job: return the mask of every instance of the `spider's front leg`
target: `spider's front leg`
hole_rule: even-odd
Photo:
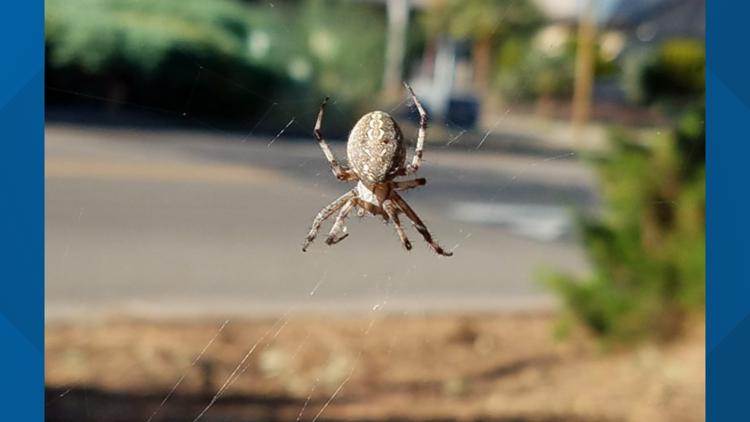
[[[304,252],[316,237],[322,223],[356,196],[356,190],[352,189],[322,209],[316,216],[312,224],[312,226],[303,244],[302,251]]]
[[[403,172],[403,175],[410,175],[416,173],[421,165],[428,118],[428,116],[420,102],[409,85],[405,81],[404,84],[408,91],[420,115],[419,128],[415,153],[411,163],[407,165]]]
[[[324,138],[321,129],[324,110],[329,98],[326,97],[321,105],[316,121],[314,131],[314,135],[320,146],[323,152],[330,164],[333,173],[339,181],[353,181],[357,180],[355,173],[351,170],[341,165],[338,161],[330,148]]]

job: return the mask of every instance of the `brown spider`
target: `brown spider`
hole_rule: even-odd
[[[452,252],[444,250],[433,238],[422,221],[416,213],[397,192],[421,186],[426,183],[426,178],[420,178],[396,182],[395,177],[411,175],[417,172],[421,164],[427,120],[427,115],[410,86],[404,83],[420,115],[420,123],[415,154],[410,164],[405,166],[406,150],[401,130],[395,121],[387,112],[375,111],[366,114],[356,123],[349,136],[347,144],[347,152],[350,168],[341,165],[336,159],[323,137],[321,127],[324,111],[328,98],[324,100],[317,117],[314,134],[337,179],[341,181],[358,181],[356,187],[329,204],[318,213],[304,242],[302,250],[305,251],[316,236],[323,222],[340,209],[338,216],[326,240],[327,245],[336,244],[347,237],[345,219],[354,207],[361,217],[367,212],[373,215],[380,215],[386,223],[391,220],[404,247],[408,250],[412,248],[399,219],[399,214],[404,213],[413,223],[415,227],[434,251],[443,256],[452,256]]]

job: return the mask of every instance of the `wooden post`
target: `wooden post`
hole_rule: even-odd
[[[583,147],[583,130],[587,124],[590,117],[594,71],[594,43],[596,35],[595,20],[595,0],[587,0],[579,20],[577,49],[575,69],[575,84],[574,89],[572,122],[575,141],[578,148]]]
[[[409,14],[409,5],[408,0],[386,0],[388,22],[387,41],[385,57],[385,65],[383,77],[383,96],[386,101],[391,100],[400,96],[403,88],[402,84],[403,64],[406,42],[406,37]]]

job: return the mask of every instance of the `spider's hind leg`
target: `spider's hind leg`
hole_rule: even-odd
[[[316,237],[322,223],[356,196],[356,190],[353,189],[343,195],[325,207],[318,213],[313,221],[311,228],[303,243],[302,252],[306,251],[309,246]]]
[[[396,192],[391,192],[391,198],[398,206],[412,221],[414,226],[436,253],[445,256],[453,256],[452,252],[447,251],[438,244],[432,237],[432,236],[422,221],[416,213]]]
[[[384,211],[387,213],[388,217],[392,220],[397,233],[404,247],[408,250],[412,250],[412,246],[407,236],[398,216],[399,210],[397,206],[393,204],[393,202],[389,200],[383,206]]]
[[[401,191],[423,186],[427,183],[425,178],[419,178],[415,179],[402,181],[396,181],[392,183],[393,189],[397,191]]]
[[[345,221],[349,213],[354,206],[354,200],[349,200],[341,209],[332,228],[331,229],[328,236],[326,240],[326,244],[331,245],[335,244],[345,239],[348,235],[346,231]]]

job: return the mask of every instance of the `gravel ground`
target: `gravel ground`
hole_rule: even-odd
[[[199,416],[219,390],[220,396],[199,419],[205,421],[248,420],[460,421],[704,421],[704,322],[696,323],[685,338],[673,344],[642,346],[635,350],[603,353],[583,336],[562,342],[553,338],[554,317],[538,313],[514,313],[486,315],[390,315],[375,309],[368,315],[295,314],[267,320],[247,320],[153,321],[126,319],[49,323],[46,334],[47,419],[51,421],[190,421]],[[160,404],[173,388],[173,392],[160,408]]]

